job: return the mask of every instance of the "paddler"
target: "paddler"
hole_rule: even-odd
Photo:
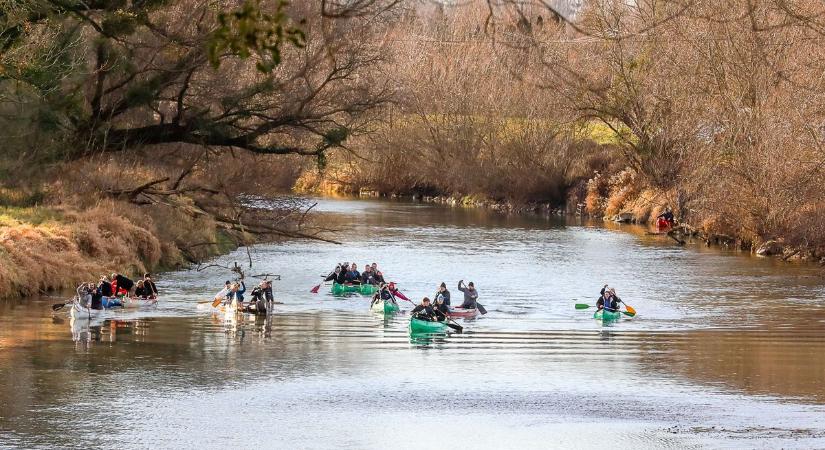
[[[250,304],[247,308],[247,312],[252,312],[256,314],[266,314],[267,310],[267,282],[265,279],[251,291],[251,299]],[[271,286],[269,289],[269,295],[271,298]]]
[[[378,269],[377,263],[373,262],[371,265],[371,270],[375,279],[377,283],[385,283],[386,281],[383,276],[382,272]]]
[[[436,296],[435,303],[433,307],[436,312],[445,317],[449,315],[450,311],[449,306],[445,302],[443,297],[439,295],[440,296]]]
[[[122,306],[120,300],[115,297],[112,285],[108,280],[108,278],[104,275],[102,275],[96,289],[100,292],[101,296],[101,303],[103,307],[107,307]]]
[[[226,301],[231,291],[231,287],[232,285],[231,281],[226,280],[228,281],[225,282],[224,288],[220,291],[214,296],[214,300],[219,300],[222,302]]]
[[[450,293],[447,288],[445,282],[442,282],[439,287],[435,299],[437,303],[441,299],[446,306],[450,307]]]
[[[324,280],[324,282],[326,282],[333,281],[338,282],[341,277],[341,266],[340,264],[335,267],[334,271],[327,276]]]
[[[242,308],[244,299],[243,295],[246,291],[245,285],[242,279],[240,282],[237,282],[231,285],[230,291],[227,298],[227,305],[231,305],[232,302],[235,301],[239,309]]]
[[[134,281],[126,277],[119,273],[114,272],[116,273],[112,273],[111,278],[113,282],[117,286],[117,290],[115,291],[115,295],[118,295],[121,291],[125,291],[125,295],[127,296],[131,294],[135,285]]]
[[[145,273],[143,279],[145,289],[149,298],[157,298],[158,294],[157,287],[153,281],[150,273]]]
[[[458,290],[464,293],[464,300],[460,308],[469,309],[476,309],[477,307],[476,303],[478,296],[478,292],[475,288],[473,282],[468,283],[465,287],[463,280],[460,280],[458,284]]]
[[[357,268],[357,264],[352,263],[350,267],[348,272],[346,273],[345,280],[346,283],[355,284],[360,284],[360,279],[361,275]]]
[[[616,296],[614,288],[608,288],[608,285],[605,285],[600,292],[601,294],[599,298],[596,303],[597,309],[601,309],[605,308],[609,311],[613,312],[617,311],[619,307],[618,303],[622,303],[621,299]]]
[[[432,321],[441,321],[446,319],[446,316],[432,306],[428,297],[424,297],[421,303],[414,308],[411,312],[411,315],[421,320]]]

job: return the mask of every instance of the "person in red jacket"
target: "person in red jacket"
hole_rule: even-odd
[[[111,276],[113,288],[115,295],[121,295],[122,292],[124,296],[131,293],[135,285],[135,283],[130,279],[120,274],[115,272]]]

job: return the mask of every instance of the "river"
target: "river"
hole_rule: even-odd
[[[819,266],[778,262],[696,245],[681,248],[638,227],[529,216],[505,216],[488,211],[403,202],[322,199],[316,208],[343,245],[303,241],[253,247],[253,272],[281,274],[274,291],[281,304],[269,318],[224,318],[194,304],[217,293],[228,274],[215,268],[158,274],[163,302],[149,310],[107,312],[103,320],[77,324],[48,307],[58,298],[20,299],[0,301],[0,448],[325,448],[348,449],[425,448],[825,448],[825,286]],[[308,292],[340,260],[377,264],[413,300],[432,295],[443,280],[458,300],[457,281],[474,281],[488,315],[460,322],[465,333],[411,338],[406,315],[384,318],[369,312],[363,297],[334,298],[324,286],[318,294]],[[600,287],[608,282],[639,314],[606,327],[592,319],[592,310],[574,310],[574,303],[595,303]],[[242,249],[212,261],[217,264],[246,263],[248,254]]]

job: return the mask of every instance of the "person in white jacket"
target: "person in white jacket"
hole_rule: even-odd
[[[226,280],[224,288],[214,296],[214,300],[221,300],[221,302],[225,301],[230,294],[231,292],[231,282]]]

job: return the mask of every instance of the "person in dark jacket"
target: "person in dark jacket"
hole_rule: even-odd
[[[337,265],[333,272],[330,273],[324,280],[324,282],[334,281],[338,282],[339,277],[341,276],[341,272],[342,270],[340,265]]]
[[[374,277],[377,284],[383,283],[387,283],[383,276],[382,272],[378,269],[377,263],[372,263],[370,267]]]
[[[348,266],[341,266],[340,269],[339,269],[332,274],[335,277],[331,280],[339,284],[343,284],[346,282],[346,278],[348,270]]]
[[[135,285],[134,281],[118,273],[112,273],[111,279],[117,286],[118,290],[125,290],[127,294],[131,294]]]
[[[253,313],[263,315],[267,313],[267,305],[268,301],[267,298],[271,299],[272,296],[271,291],[271,284],[268,288],[268,281],[264,280],[251,291],[251,299],[250,304],[247,308],[247,311]]]
[[[658,216],[657,215],[657,219],[662,219],[668,223],[672,225],[675,223],[675,217],[673,213],[669,207],[667,207],[663,213]]]
[[[435,299],[437,303],[439,299],[442,299],[444,304],[449,307],[450,305],[450,293],[446,286],[446,285],[443,281],[439,287]]]
[[[135,290],[134,295],[139,298],[148,298],[148,294],[143,280],[139,280],[137,283]]]
[[[112,285],[108,280],[108,278],[104,275],[102,275],[98,284],[96,290],[100,292],[101,298],[101,304],[104,308],[107,307],[120,306],[121,304],[119,300],[115,297],[114,292]]]
[[[468,285],[464,286],[463,280],[460,280],[458,284],[458,290],[464,293],[464,300],[460,308],[469,309],[473,309],[477,308],[476,302],[478,297],[478,293],[474,286],[474,282],[470,282]]]
[[[445,317],[449,316],[450,310],[448,305],[444,302],[444,298],[441,296],[437,296],[435,300],[435,304],[433,306],[436,312]]]
[[[101,289],[98,287],[94,287],[90,282],[89,288],[91,291],[91,301],[90,308],[97,310],[103,309],[103,295]]]
[[[145,273],[143,278],[144,288],[147,294],[147,298],[157,298],[158,294],[157,287],[153,281],[150,273]]]
[[[373,301],[371,302],[371,306],[375,304],[379,300],[392,303],[392,304],[397,305],[397,302],[394,293],[391,291],[389,286],[383,283],[379,285],[378,291],[373,297]]]
[[[622,303],[621,299],[615,294],[615,289],[612,288],[608,289],[608,285],[606,285],[601,289],[600,294],[601,294],[596,303],[597,309],[605,308],[609,311],[617,311],[619,308],[619,303]]]
[[[366,265],[363,272],[361,272],[360,276],[360,280],[362,284],[371,284],[374,280],[370,265]]]
[[[345,283],[360,284],[361,273],[357,270],[357,266],[354,262],[350,267],[348,272],[346,274],[345,279]]]
[[[273,289],[272,282],[271,280],[265,280],[264,283],[264,298],[266,302],[273,303],[274,301]]]
[[[100,281],[97,288],[101,291],[101,295],[104,297],[113,297],[114,293],[112,289],[112,286],[105,275],[100,277]]]
[[[441,321],[446,319],[446,316],[432,306],[428,297],[423,297],[421,304],[418,305],[411,311],[411,315],[421,320],[434,321]]]
[[[379,291],[381,299],[386,300],[390,300],[394,302],[395,302],[395,298],[394,294],[390,289],[389,285],[382,283],[379,287]]]

